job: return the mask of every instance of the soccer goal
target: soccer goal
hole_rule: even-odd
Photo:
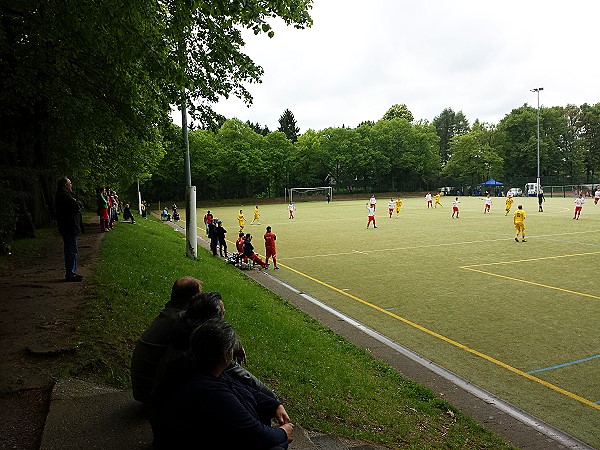
[[[302,187],[290,188],[286,190],[286,195],[289,199],[289,202],[308,201],[317,201],[326,200],[329,195],[330,202],[332,199],[332,194],[333,194],[331,185],[326,187]]]

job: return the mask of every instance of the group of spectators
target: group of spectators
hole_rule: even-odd
[[[161,213],[161,219],[167,221],[178,221],[180,220],[180,216],[177,209],[177,205],[173,202],[172,209],[172,214],[170,214],[168,209],[167,206],[164,207],[162,212]]]
[[[231,256],[231,261],[238,267],[242,267],[247,266],[249,260],[265,269],[269,267],[269,258],[273,259],[274,269],[278,269],[276,253],[276,236],[272,231],[271,227],[268,226],[264,235],[266,255],[265,260],[262,260],[258,254],[254,251],[254,247],[252,243],[252,235],[244,232],[240,230],[235,244],[237,252]],[[209,209],[204,216],[204,222],[206,230],[206,236],[209,238],[210,246],[213,256],[216,256],[218,251],[221,257],[228,258],[226,236],[227,230],[224,228],[221,220],[213,216]],[[257,215],[255,212],[255,219]]]
[[[246,362],[246,353],[231,325],[224,320],[225,307],[218,292],[203,292],[200,280],[185,276],[177,280],[172,287],[171,298],[142,335],[132,354],[131,373],[134,398],[148,406],[154,438],[154,449],[179,448],[245,448],[271,450],[286,449],[293,438],[293,425],[283,405],[272,391],[241,365]],[[272,426],[272,419],[277,422]]]
[[[122,204],[116,192],[107,187],[100,187],[97,191],[97,214],[99,217],[101,232],[107,232],[113,229],[113,224],[119,220],[118,216],[122,212],[124,221],[130,220],[133,225],[135,222],[129,203]]]

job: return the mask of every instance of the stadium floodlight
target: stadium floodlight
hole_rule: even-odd
[[[541,87],[530,90],[537,93],[537,194],[539,195],[541,191],[541,187],[540,164],[540,104],[539,100],[540,92],[545,88]]]

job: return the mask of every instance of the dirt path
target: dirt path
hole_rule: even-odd
[[[97,260],[102,236],[96,224],[86,224],[86,233],[79,237],[79,273],[85,277],[82,283],[64,283],[64,264],[61,239],[57,232],[38,254],[31,256],[13,255],[10,269],[0,271],[0,391],[0,449],[38,449],[40,444],[54,378],[77,350],[76,329],[83,312],[83,305],[89,291],[93,289],[91,282],[91,269]]]

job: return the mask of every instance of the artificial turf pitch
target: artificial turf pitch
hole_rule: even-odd
[[[460,197],[460,219],[452,219],[451,197],[442,197],[443,207],[428,210],[424,198],[405,198],[399,217],[388,218],[387,198],[379,197],[376,215],[377,229],[367,228],[366,200],[298,202],[295,219],[288,219],[287,204],[260,204],[260,224],[250,225],[254,205],[207,205],[198,209],[198,220],[210,208],[228,230],[230,250],[238,233],[237,214],[242,207],[247,218],[244,230],[253,234],[255,250],[264,255],[262,235],[269,224],[277,236],[278,271],[274,275],[464,378],[545,421],[595,446],[600,447],[600,337],[597,331],[600,320],[600,292],[597,273],[600,266],[600,206],[588,198],[579,220],[573,220],[573,198],[547,198],[540,213],[536,198],[516,198],[509,215],[505,216],[504,198],[494,198],[490,214],[483,214],[484,202],[478,197]],[[520,203],[526,212],[526,242],[514,242],[513,213]]]

